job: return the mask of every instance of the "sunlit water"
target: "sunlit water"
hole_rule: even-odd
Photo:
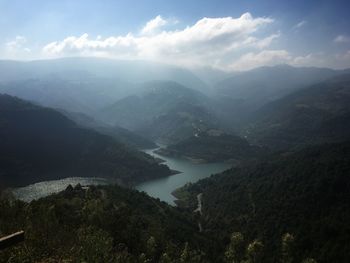
[[[76,186],[77,184],[81,184],[82,186],[87,185],[105,185],[111,183],[107,179],[99,178],[71,177],[73,178],[67,178],[59,180],[46,181],[33,184],[23,187],[13,189],[12,192],[15,196],[15,197],[19,199],[27,202],[47,196],[54,193],[57,193],[66,189],[68,185]]]
[[[226,163],[195,164],[187,160],[183,159],[172,158],[161,156],[155,153],[154,154],[154,150],[148,150],[144,152],[156,157],[160,158],[166,161],[164,164],[168,165],[170,169],[176,170],[182,173],[174,175],[168,177],[157,179],[143,183],[135,187],[137,190],[146,192],[150,196],[154,197],[173,205],[176,199],[171,193],[176,189],[184,185],[189,182],[196,182],[201,179],[208,177],[212,174],[218,173],[230,168],[231,165]]]
[[[135,187],[137,190],[146,192],[150,196],[157,198],[170,204],[175,205],[174,201],[176,199],[171,193],[176,189],[184,185],[189,182],[194,182],[207,177],[213,174],[221,172],[229,168],[230,164],[224,163],[195,164],[187,160],[161,156],[153,152],[155,150],[147,150],[145,152],[153,156],[165,160],[164,164],[168,165],[170,169],[180,171],[181,173],[162,178],[149,181],[140,184]],[[57,193],[66,189],[68,185],[72,185],[73,187],[78,184],[85,185],[105,185],[111,183],[109,180],[101,178],[72,177],[59,180],[46,181],[33,184],[24,187],[11,189],[16,198],[27,202],[47,196],[51,194]]]

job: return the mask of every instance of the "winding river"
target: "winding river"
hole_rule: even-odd
[[[177,174],[166,177],[145,182],[134,187],[138,190],[146,192],[150,196],[154,197],[173,205],[176,198],[171,193],[176,189],[184,185],[189,182],[195,182],[211,175],[228,169],[231,165],[225,163],[196,164],[184,159],[179,159],[161,156],[153,152],[158,149],[154,149],[150,150],[145,150],[145,152],[155,157],[163,159],[165,164],[169,166],[169,168],[181,172]],[[112,183],[104,178],[94,178],[74,177],[72,178],[67,178],[59,180],[41,182],[19,188],[12,189],[12,191],[17,198],[28,202],[63,190],[70,184],[74,186],[79,183],[82,185],[100,185]]]
[[[174,202],[176,199],[171,193],[176,189],[184,185],[189,182],[196,182],[201,179],[208,177],[212,174],[218,173],[230,168],[231,165],[227,163],[215,163],[199,164],[195,164],[185,159],[180,159],[168,157],[161,156],[153,152],[158,149],[154,149],[150,150],[146,150],[145,152],[155,157],[165,160],[164,164],[168,165],[170,169],[176,170],[182,172],[168,177],[156,179],[151,181],[145,182],[135,187],[137,190],[146,192],[150,196],[157,198],[170,204],[175,206]]]

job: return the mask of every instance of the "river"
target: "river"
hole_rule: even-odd
[[[145,182],[134,187],[138,190],[146,192],[150,196],[154,197],[173,205],[176,198],[171,193],[176,189],[184,185],[189,182],[195,182],[211,175],[228,169],[230,165],[226,163],[195,164],[185,159],[179,159],[161,156],[153,152],[157,149],[153,149],[151,150],[145,150],[146,153],[164,160],[166,165],[171,169],[182,172],[177,174],[166,177]],[[28,202],[63,190],[70,184],[74,186],[79,183],[82,185],[102,185],[112,183],[106,179],[97,178],[71,177],[59,180],[47,181],[37,183],[19,188],[12,189],[12,191],[17,198]]]
[[[208,177],[212,174],[218,173],[223,171],[231,167],[231,165],[227,163],[215,163],[199,164],[195,164],[185,159],[180,159],[168,157],[161,156],[153,152],[157,149],[150,150],[146,150],[145,152],[155,157],[165,160],[164,164],[168,165],[170,169],[176,170],[182,172],[168,177],[161,178],[145,182],[135,187],[137,190],[146,192],[150,196],[157,198],[170,204],[175,206],[174,202],[176,199],[171,193],[176,189],[184,185],[189,182],[196,182],[201,179]]]

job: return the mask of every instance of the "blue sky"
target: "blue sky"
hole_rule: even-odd
[[[173,1],[149,0],[140,1],[108,0],[59,0],[55,1],[33,0],[0,0],[0,58],[24,60],[74,56],[98,56],[125,59],[144,59],[176,64],[188,67],[214,67],[226,70],[246,70],[257,66],[284,63],[300,66],[316,66],[340,68],[350,67],[350,1],[340,0],[296,0],[292,1],[276,0],[265,1],[261,0],[215,1],[204,0],[200,1],[182,0]]]

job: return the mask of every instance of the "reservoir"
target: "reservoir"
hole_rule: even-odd
[[[170,169],[175,170],[181,172],[181,173],[170,176],[149,181],[140,184],[135,187],[137,190],[146,192],[150,196],[157,198],[170,204],[175,206],[174,202],[176,199],[171,193],[176,189],[184,185],[189,182],[194,183],[213,174],[219,173],[231,167],[231,165],[227,163],[213,163],[197,164],[193,163],[188,160],[184,159],[180,159],[162,156],[161,156],[153,152],[158,149],[153,149],[151,150],[146,150],[145,152],[157,158],[161,158],[165,161],[164,164],[168,165]]]
[[[151,150],[145,150],[145,152],[153,156],[165,160],[164,164],[168,165],[170,169],[178,171],[181,173],[145,182],[135,186],[137,190],[145,192],[152,197],[157,198],[170,204],[175,205],[174,200],[177,200],[172,194],[173,191],[189,182],[195,183],[199,180],[228,169],[231,165],[227,163],[219,163],[197,164],[193,163],[188,160],[161,156],[153,152],[158,149],[153,149]],[[59,180],[47,181],[37,183],[19,188],[12,189],[13,194],[19,199],[29,202],[29,201],[62,191],[70,184],[74,186],[80,183],[82,185],[102,185],[111,183],[109,180],[101,178],[72,177]]]
[[[12,189],[12,193],[13,193],[15,197],[23,201],[28,202],[56,193],[60,192],[66,189],[68,185],[76,186],[77,184],[86,185],[105,185],[111,183],[106,179],[102,178],[84,177],[71,177],[57,180],[45,181],[36,183],[22,187]]]

